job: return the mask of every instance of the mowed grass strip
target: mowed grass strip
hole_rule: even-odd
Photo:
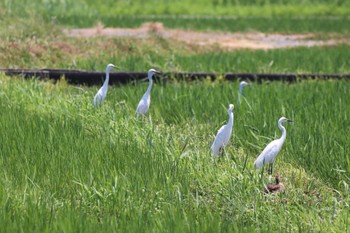
[[[67,27],[72,28],[76,27],[81,28],[87,28],[94,27],[98,24],[102,24],[106,27],[131,28],[135,28],[139,27],[145,22],[160,22],[167,28],[182,29],[200,31],[239,32],[249,32],[256,31],[270,33],[320,33],[318,34],[334,33],[349,34],[349,28],[350,18],[346,17],[336,17],[332,18],[328,17],[297,17],[275,16],[267,17],[261,16],[251,17],[239,16],[225,17],[187,16],[174,16],[170,17],[164,16],[145,16],[121,15],[116,14],[109,16],[102,16],[97,19],[94,17],[83,17],[76,15],[58,17],[58,23]]]
[[[327,230],[344,231],[349,221],[347,205],[349,201],[349,161],[347,153],[349,149],[349,101],[346,95],[350,84],[346,81],[306,81],[290,85],[276,82],[246,88],[242,105],[236,105],[238,83],[176,83],[164,86],[157,84],[153,87],[151,109],[145,120],[135,119],[135,108],[147,85],[111,87],[102,108],[96,110],[92,106],[92,98],[98,88],[70,87],[63,81],[56,84],[34,80],[23,80],[1,76],[0,154],[1,174],[0,188],[2,209],[0,220],[6,231],[24,230],[29,231],[152,231],[229,231],[254,229],[267,230],[301,230],[312,231]],[[274,171],[280,175],[287,188],[284,195],[264,195],[261,173],[253,168],[253,161],[267,143],[280,135],[276,121],[283,115],[295,120],[294,124],[287,125],[287,139],[276,161]],[[227,121],[227,107],[230,102],[236,104],[235,113],[234,135],[225,152],[225,157],[219,161],[214,162],[209,148],[218,128]]]
[[[272,73],[350,73],[350,61],[349,56],[350,46],[346,43],[335,46],[321,47],[304,47],[268,50],[238,50],[230,51],[217,45],[203,46],[170,40],[166,40],[156,36],[141,40],[133,38],[108,38],[103,37],[91,38],[67,38],[58,30],[47,36],[43,31],[37,31],[38,35],[31,37],[15,34],[12,39],[2,37],[0,41],[0,48],[3,52],[0,56],[0,63],[2,67],[36,69],[46,68],[79,69],[96,71],[105,69],[106,64],[113,62],[121,68],[117,71],[146,71],[150,68],[155,68],[165,72],[220,72]],[[25,29],[25,33],[31,33]]]

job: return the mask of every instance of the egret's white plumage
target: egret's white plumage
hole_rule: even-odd
[[[232,129],[234,121],[234,115],[233,113],[234,105],[230,103],[228,111],[229,119],[229,120],[227,124],[222,126],[218,131],[218,132],[212,145],[211,148],[214,154],[214,157],[218,157],[219,151],[222,148],[226,145],[228,144],[230,138],[232,133]]]
[[[153,82],[152,78],[154,74],[159,73],[159,72],[153,69],[150,69],[148,72],[149,85],[147,90],[141,99],[137,107],[136,112],[137,116],[141,115],[145,115],[148,112],[150,104],[150,94],[152,87]]]
[[[99,89],[94,98],[94,105],[97,106],[101,105],[107,94],[108,89],[109,77],[109,73],[112,68],[116,68],[116,66],[112,64],[108,64],[106,68],[106,78],[102,87]]]
[[[238,100],[238,104],[240,104],[240,100],[242,95],[242,91],[245,86],[249,85],[250,84],[244,81],[241,81],[239,87]]]
[[[268,163],[270,166],[269,170],[269,174],[273,173],[272,172],[272,165],[274,162],[275,158],[281,149],[284,142],[286,138],[286,129],[281,124],[287,121],[291,121],[284,117],[281,117],[278,122],[278,126],[282,133],[282,135],[280,138],[273,141],[269,143],[258,157],[254,163],[254,165],[256,169],[261,168],[264,164]]]

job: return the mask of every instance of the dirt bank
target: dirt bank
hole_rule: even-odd
[[[105,28],[101,25],[92,28],[78,29],[65,29],[64,31],[66,35],[76,37],[92,37],[99,36],[124,37],[145,38],[156,35],[168,39],[172,39],[191,44],[206,46],[217,45],[229,50],[240,49],[269,49],[284,48],[302,46],[330,46],[345,42],[338,39],[318,40],[314,39],[317,35],[309,33],[310,34],[283,34],[273,33],[271,34],[256,32],[239,33],[219,32],[202,32],[177,29],[168,29],[164,27],[162,23],[154,22],[152,23],[144,23],[138,28]]]

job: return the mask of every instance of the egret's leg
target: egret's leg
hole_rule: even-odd
[[[272,174],[272,165],[270,162],[268,165],[268,176],[269,174],[268,179],[269,184],[271,182]]]
[[[271,175],[272,175],[272,163],[269,163],[268,174]]]
[[[221,149],[222,154],[221,152],[221,157],[224,157],[225,155],[225,150],[223,146]]]
[[[225,154],[225,150],[223,146],[218,150],[221,151],[221,155],[219,155],[219,159],[224,158]]]
[[[273,172],[273,163],[271,163],[271,176]]]

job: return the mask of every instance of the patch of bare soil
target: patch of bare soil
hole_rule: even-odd
[[[156,35],[168,39],[172,39],[191,44],[204,46],[217,45],[229,50],[238,49],[269,49],[284,48],[302,46],[328,46],[335,45],[342,42],[341,40],[330,39],[326,40],[315,40],[315,34],[281,34],[275,33],[269,34],[256,32],[240,33],[208,32],[199,32],[187,30],[175,29],[168,29],[164,27],[162,23],[157,22],[145,23],[138,28],[104,28],[101,24],[93,28],[77,29],[65,29],[64,33],[69,36],[76,37],[92,37],[99,36],[122,37],[145,38]]]

